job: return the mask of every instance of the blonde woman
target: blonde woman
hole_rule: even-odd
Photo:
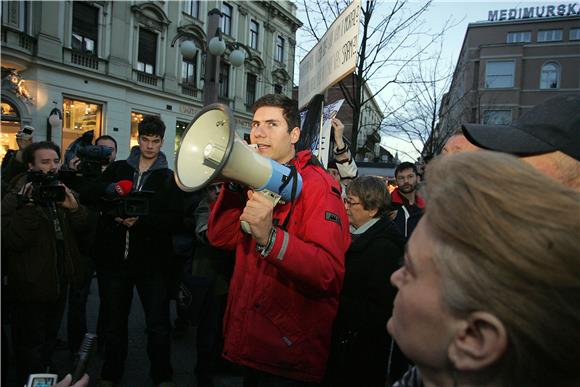
[[[417,365],[394,386],[445,386],[523,386],[527,387],[546,386],[571,387],[580,385],[580,245],[580,194],[540,174],[530,166],[509,155],[482,151],[449,155],[431,162],[427,171],[427,200],[426,213],[415,230],[407,247],[403,267],[392,275],[391,281],[399,290],[394,303],[393,315],[386,326],[405,354]]]

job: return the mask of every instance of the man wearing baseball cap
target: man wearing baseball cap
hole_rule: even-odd
[[[468,140],[475,145],[482,148],[516,155],[533,166],[541,172],[552,177],[567,186],[580,190],[580,94],[568,94],[551,98],[533,108],[524,114],[515,122],[510,125],[492,125],[466,124],[462,125],[463,133]]]

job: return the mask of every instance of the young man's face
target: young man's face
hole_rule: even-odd
[[[407,194],[415,191],[417,184],[417,176],[412,168],[402,170],[397,174],[396,179],[399,190],[403,193]]]
[[[138,140],[139,146],[141,152],[141,156],[146,159],[155,159],[159,154],[163,143],[163,139],[158,135],[140,135]]]
[[[37,149],[34,154],[34,162],[29,164],[29,169],[37,171],[42,171],[43,173],[54,172],[58,171],[60,164],[60,159],[56,151],[52,149]]]
[[[296,127],[289,131],[288,125],[283,115],[283,109],[279,107],[268,106],[264,106],[257,109],[254,114],[250,136],[251,143],[257,145],[258,152],[262,155],[282,164],[286,163],[293,158],[295,153],[294,144],[298,141],[300,134],[300,129]]]

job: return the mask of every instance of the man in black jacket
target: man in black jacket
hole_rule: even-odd
[[[127,160],[114,162],[104,173],[104,179],[110,183],[109,195],[126,195],[127,186],[132,186],[131,193],[120,201],[115,200],[110,209],[103,212],[100,218],[97,236],[97,267],[104,318],[105,361],[102,370],[99,386],[114,386],[122,378],[128,347],[128,321],[134,285],[137,290],[144,309],[148,336],[147,349],[151,365],[150,373],[155,385],[173,386],[170,356],[169,282],[170,261],[172,254],[171,230],[180,223],[182,195],[175,183],[173,173],[168,167],[165,155],[161,151],[165,129],[164,123],[157,117],[149,116],[139,124],[139,145],[133,148]],[[123,206],[123,201],[131,201],[135,206]],[[132,207],[131,213],[126,211]]]
[[[29,373],[44,373],[51,364],[51,356],[54,349],[66,299],[67,284],[77,285],[84,282],[87,263],[80,254],[77,236],[87,229],[87,211],[68,187],[57,181],[55,175],[60,166],[60,148],[51,142],[38,142],[28,146],[22,157],[30,172],[16,177],[11,191],[2,199],[2,220],[3,270],[8,282],[8,298],[11,302],[12,334],[15,353],[15,365],[18,369],[18,375],[23,385]]]

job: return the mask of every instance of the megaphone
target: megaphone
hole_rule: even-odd
[[[203,188],[217,178],[221,176],[248,186],[257,191],[263,191],[276,204],[280,199],[287,202],[297,199],[300,194],[302,186],[302,179],[299,173],[292,169],[260,155],[243,141],[239,138],[234,129],[234,118],[230,109],[225,105],[217,103],[206,106],[197,113],[185,131],[175,160],[175,176],[177,185],[184,191],[189,192],[195,191]]]

